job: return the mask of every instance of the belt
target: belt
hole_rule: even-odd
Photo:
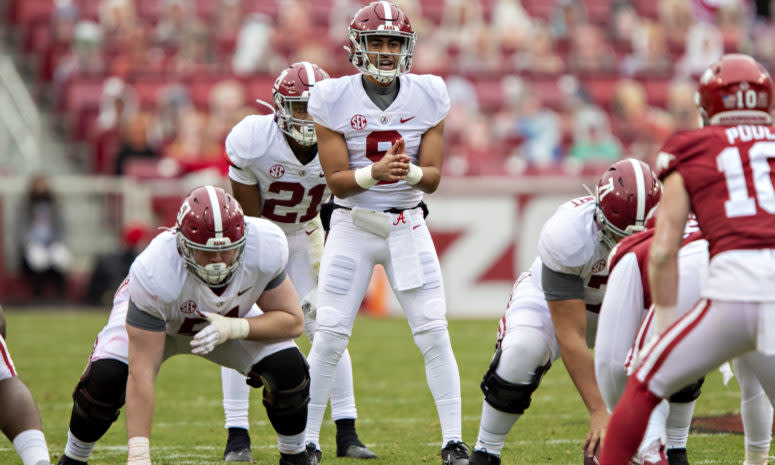
[[[416,206],[404,208],[398,208],[394,207],[383,211],[383,212],[388,213],[398,214],[402,213],[407,210],[412,210],[417,208],[421,208],[423,212],[423,216],[427,218],[429,211],[426,204],[421,200]],[[332,210],[341,209],[352,210],[352,208],[333,203]]]

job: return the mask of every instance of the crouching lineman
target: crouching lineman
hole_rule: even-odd
[[[298,297],[285,272],[288,256],[286,237],[278,227],[265,220],[253,218],[245,219],[239,204],[219,187],[203,186],[192,191],[185,199],[179,211],[175,228],[159,234],[133,263],[128,277],[118,289],[109,321],[100,333],[88,365],[74,392],[74,404],[66,449],[60,464],[79,464],[87,461],[96,442],[116,419],[125,399],[127,405],[128,465],[151,464],[149,442],[154,404],[154,385],[161,363],[172,355],[190,352],[246,374],[252,387],[263,387],[263,401],[269,419],[277,434],[281,465],[316,464],[316,460],[306,454],[304,439],[309,391],[309,376],[306,361],[293,340],[303,332],[303,316]]]
[[[500,454],[510,429],[529,406],[533,393],[553,361],[561,357],[590,415],[590,428],[584,444],[585,456],[592,456],[602,442],[609,416],[594,377],[594,360],[587,346],[594,341],[597,316],[604,294],[607,277],[606,260],[613,245],[624,237],[643,229],[648,213],[660,201],[661,185],[646,163],[627,158],[611,165],[598,182],[596,194],[572,199],[561,206],[542,228],[538,244],[539,254],[529,270],[520,276],[513,287],[506,312],[500,324],[495,354],[481,384],[484,399],[477,443],[470,459],[470,465],[500,464]]]
[[[653,221],[649,221],[647,230],[624,239],[614,248],[609,259],[608,290],[604,298],[599,318],[595,350],[595,368],[598,384],[609,411],[613,411],[623,392],[627,379],[627,370],[637,365],[637,354],[642,353],[647,341],[651,340],[654,330],[661,333],[665,328],[655,328],[656,325],[666,326],[674,322],[655,319],[648,282],[648,252],[653,240]],[[772,428],[773,410],[760,383],[751,369],[752,357],[748,353],[734,360],[735,370],[741,389],[741,410],[745,435],[746,456],[744,465],[762,465],[767,463]],[[642,444],[660,444],[661,436],[666,438],[668,465],[688,465],[686,446],[695,401],[699,395],[703,378],[697,382],[691,383],[669,397],[669,409],[666,401],[652,413]],[[700,298],[700,289],[706,275],[708,263],[708,244],[693,218],[687,223],[678,257],[679,287],[676,317],[680,317],[691,309]]]
[[[0,429],[3,433],[13,444],[24,465],[50,465],[49,452],[42,429],[41,420],[38,408],[28,388],[17,376],[16,371],[5,342],[6,328],[4,314],[0,306]]]

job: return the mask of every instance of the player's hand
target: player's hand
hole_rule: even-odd
[[[208,320],[210,324],[198,332],[190,342],[192,348],[191,353],[198,355],[204,355],[213,351],[216,346],[230,339],[242,339],[248,336],[249,328],[249,324],[247,320],[243,318],[237,318],[225,317],[216,313],[196,311],[200,316]]]
[[[317,297],[317,290],[318,289],[314,288],[301,299],[301,306],[303,311],[305,315],[314,320],[316,317],[317,303],[316,305]]]
[[[584,453],[586,457],[591,457],[602,448],[603,442],[606,432],[607,425],[610,418],[610,415],[604,407],[603,409],[590,413],[590,429],[584,443]]]
[[[405,152],[405,143],[403,137],[395,142],[380,160],[373,164],[371,174],[373,178],[382,181],[394,182],[404,179],[409,170],[410,159]]]

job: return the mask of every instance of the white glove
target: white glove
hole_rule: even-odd
[[[314,320],[316,317],[317,304],[316,306],[317,295],[316,288],[314,288],[304,296],[301,301],[301,306],[303,311],[305,315]]]
[[[217,313],[196,311],[199,315],[208,320],[210,324],[198,332],[190,342],[192,348],[191,353],[198,355],[204,355],[213,351],[216,346],[230,339],[243,339],[247,337],[250,327],[248,321],[244,318],[239,318],[225,317]]]
[[[151,465],[151,462],[149,448],[149,438],[143,437],[133,437],[128,440],[128,454],[127,465]]]

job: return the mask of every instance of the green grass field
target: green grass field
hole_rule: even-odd
[[[440,432],[436,411],[426,384],[423,363],[404,319],[375,319],[363,317],[357,320],[350,346],[354,368],[357,407],[359,411],[358,429],[361,439],[381,457],[370,464],[439,464]],[[35,311],[7,308],[8,344],[21,378],[30,388],[39,406],[53,461],[57,460],[64,448],[71,406],[71,393],[85,365],[96,335],[107,320],[108,313],[99,311]],[[151,443],[152,458],[155,464],[219,464],[226,438],[221,405],[220,371],[217,366],[194,356],[180,356],[167,361],[162,367],[156,390],[156,406]],[[515,426],[509,436],[502,456],[504,464],[582,464],[581,446],[587,429],[587,414],[561,362],[555,363],[534,395],[532,406]],[[498,320],[456,320],[450,322],[450,333],[460,369],[463,401],[463,434],[465,441],[472,445],[476,442],[482,398],[479,383],[492,354]],[[743,457],[743,439],[741,435],[693,433],[688,444],[691,464],[741,464]],[[739,394],[735,380],[726,388],[717,372],[709,376],[695,412],[696,417],[739,413]],[[251,396],[251,432],[254,456],[261,464],[277,464],[276,438],[256,393]],[[90,464],[124,464],[126,460],[126,431],[123,414],[97,445]],[[324,463],[356,463],[351,459],[336,459],[333,422],[326,420],[321,435]],[[20,463],[10,442],[0,443],[0,464]],[[309,347],[305,337],[298,341],[305,354]]]

